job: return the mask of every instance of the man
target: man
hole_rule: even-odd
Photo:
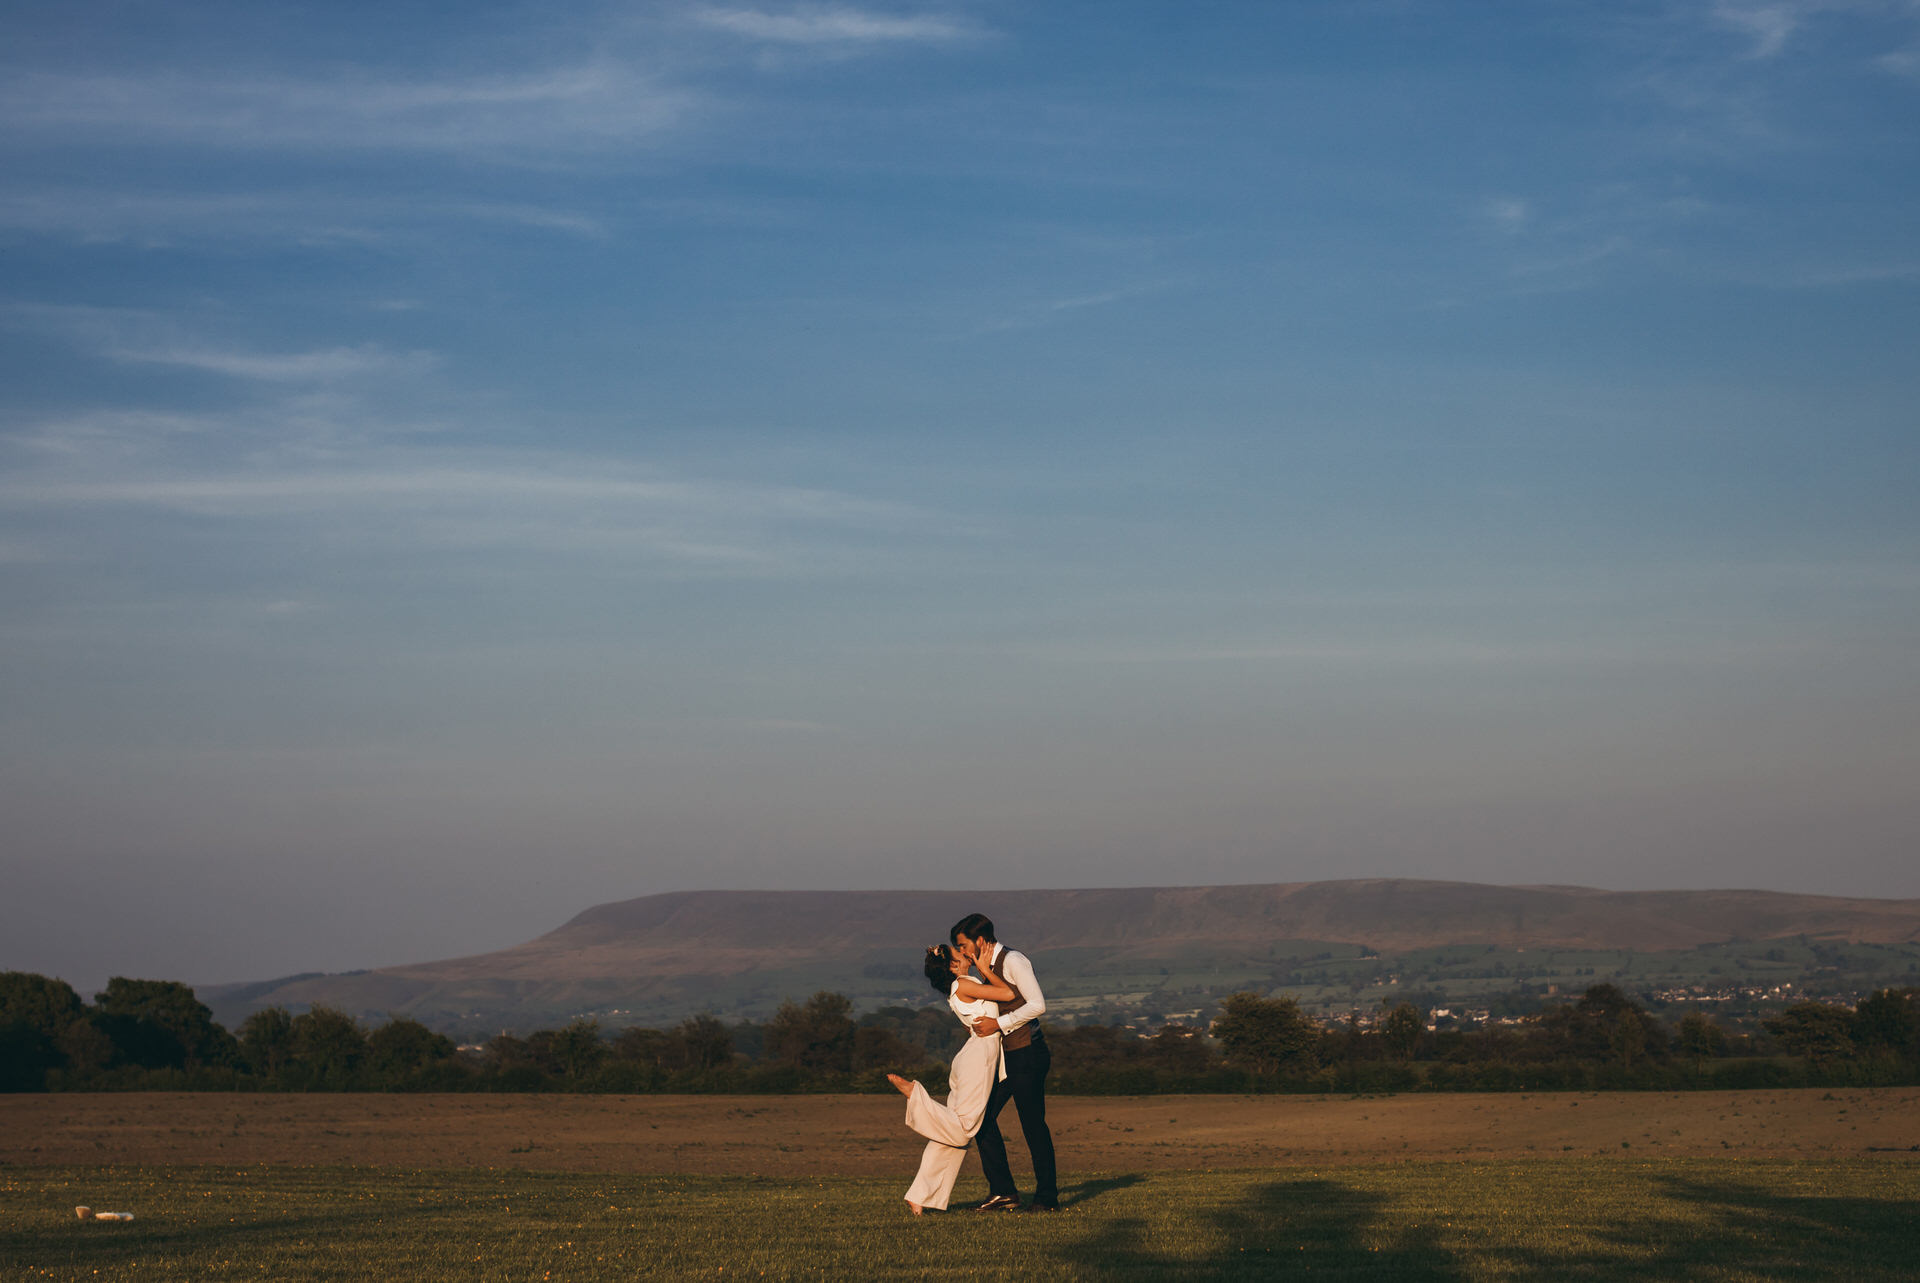
[[[1059,1210],[1053,1141],[1045,1117],[1045,1082],[1050,1066],[1050,1054],[1037,1019],[1045,1010],[1044,998],[1029,959],[997,943],[993,921],[978,913],[962,918],[950,931],[951,944],[970,959],[984,957],[1003,981],[1015,990],[1015,999],[1002,1003],[998,1019],[982,1017],[973,1024],[976,1036],[1001,1035],[1007,1077],[993,1087],[976,1140],[990,1193],[978,1210],[1019,1210],[1020,1203],[997,1118],[1009,1098],[1014,1101],[1034,1169],[1036,1188],[1031,1208],[1046,1211]]]

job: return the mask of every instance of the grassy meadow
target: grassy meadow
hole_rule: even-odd
[[[1801,1161],[1630,1158],[1623,1156],[1202,1172],[1156,1171],[1094,1176],[1067,1185],[1061,1214],[909,1216],[898,1198],[905,1178],[685,1176],[278,1166],[0,1168],[0,1278],[23,1279],[611,1280],[638,1277],[1002,1277],[1251,1279],[1296,1272],[1335,1278],[1488,1279],[1523,1277],[1745,1279],[1920,1278],[1920,1166],[1902,1158]],[[133,1224],[79,1223],[75,1205],[136,1212]]]

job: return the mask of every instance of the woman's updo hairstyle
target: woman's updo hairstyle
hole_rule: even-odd
[[[951,950],[947,944],[930,946],[925,956],[924,973],[934,990],[944,996],[949,993],[954,978],[951,969]]]

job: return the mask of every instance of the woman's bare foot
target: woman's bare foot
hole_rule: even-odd
[[[918,1216],[923,1214],[923,1206],[909,1201],[908,1205],[913,1215]]]
[[[911,1081],[897,1074],[889,1073],[886,1076],[889,1082],[903,1095],[911,1095],[912,1085]]]

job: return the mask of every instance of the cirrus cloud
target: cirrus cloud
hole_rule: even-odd
[[[638,145],[665,133],[696,105],[697,94],[619,61],[605,59],[535,72],[434,80],[379,79],[368,75],[325,80],[255,76],[113,75],[38,71],[15,77],[0,92],[0,131],[16,136],[73,140],[149,141],[228,148],[265,149],[417,151],[480,154],[503,158]]]
[[[947,42],[977,36],[977,29],[951,19],[929,14],[902,16],[877,13],[845,6],[806,6],[782,11],[716,6],[697,9],[692,17],[703,25],[760,41],[798,45],[828,45]]]

